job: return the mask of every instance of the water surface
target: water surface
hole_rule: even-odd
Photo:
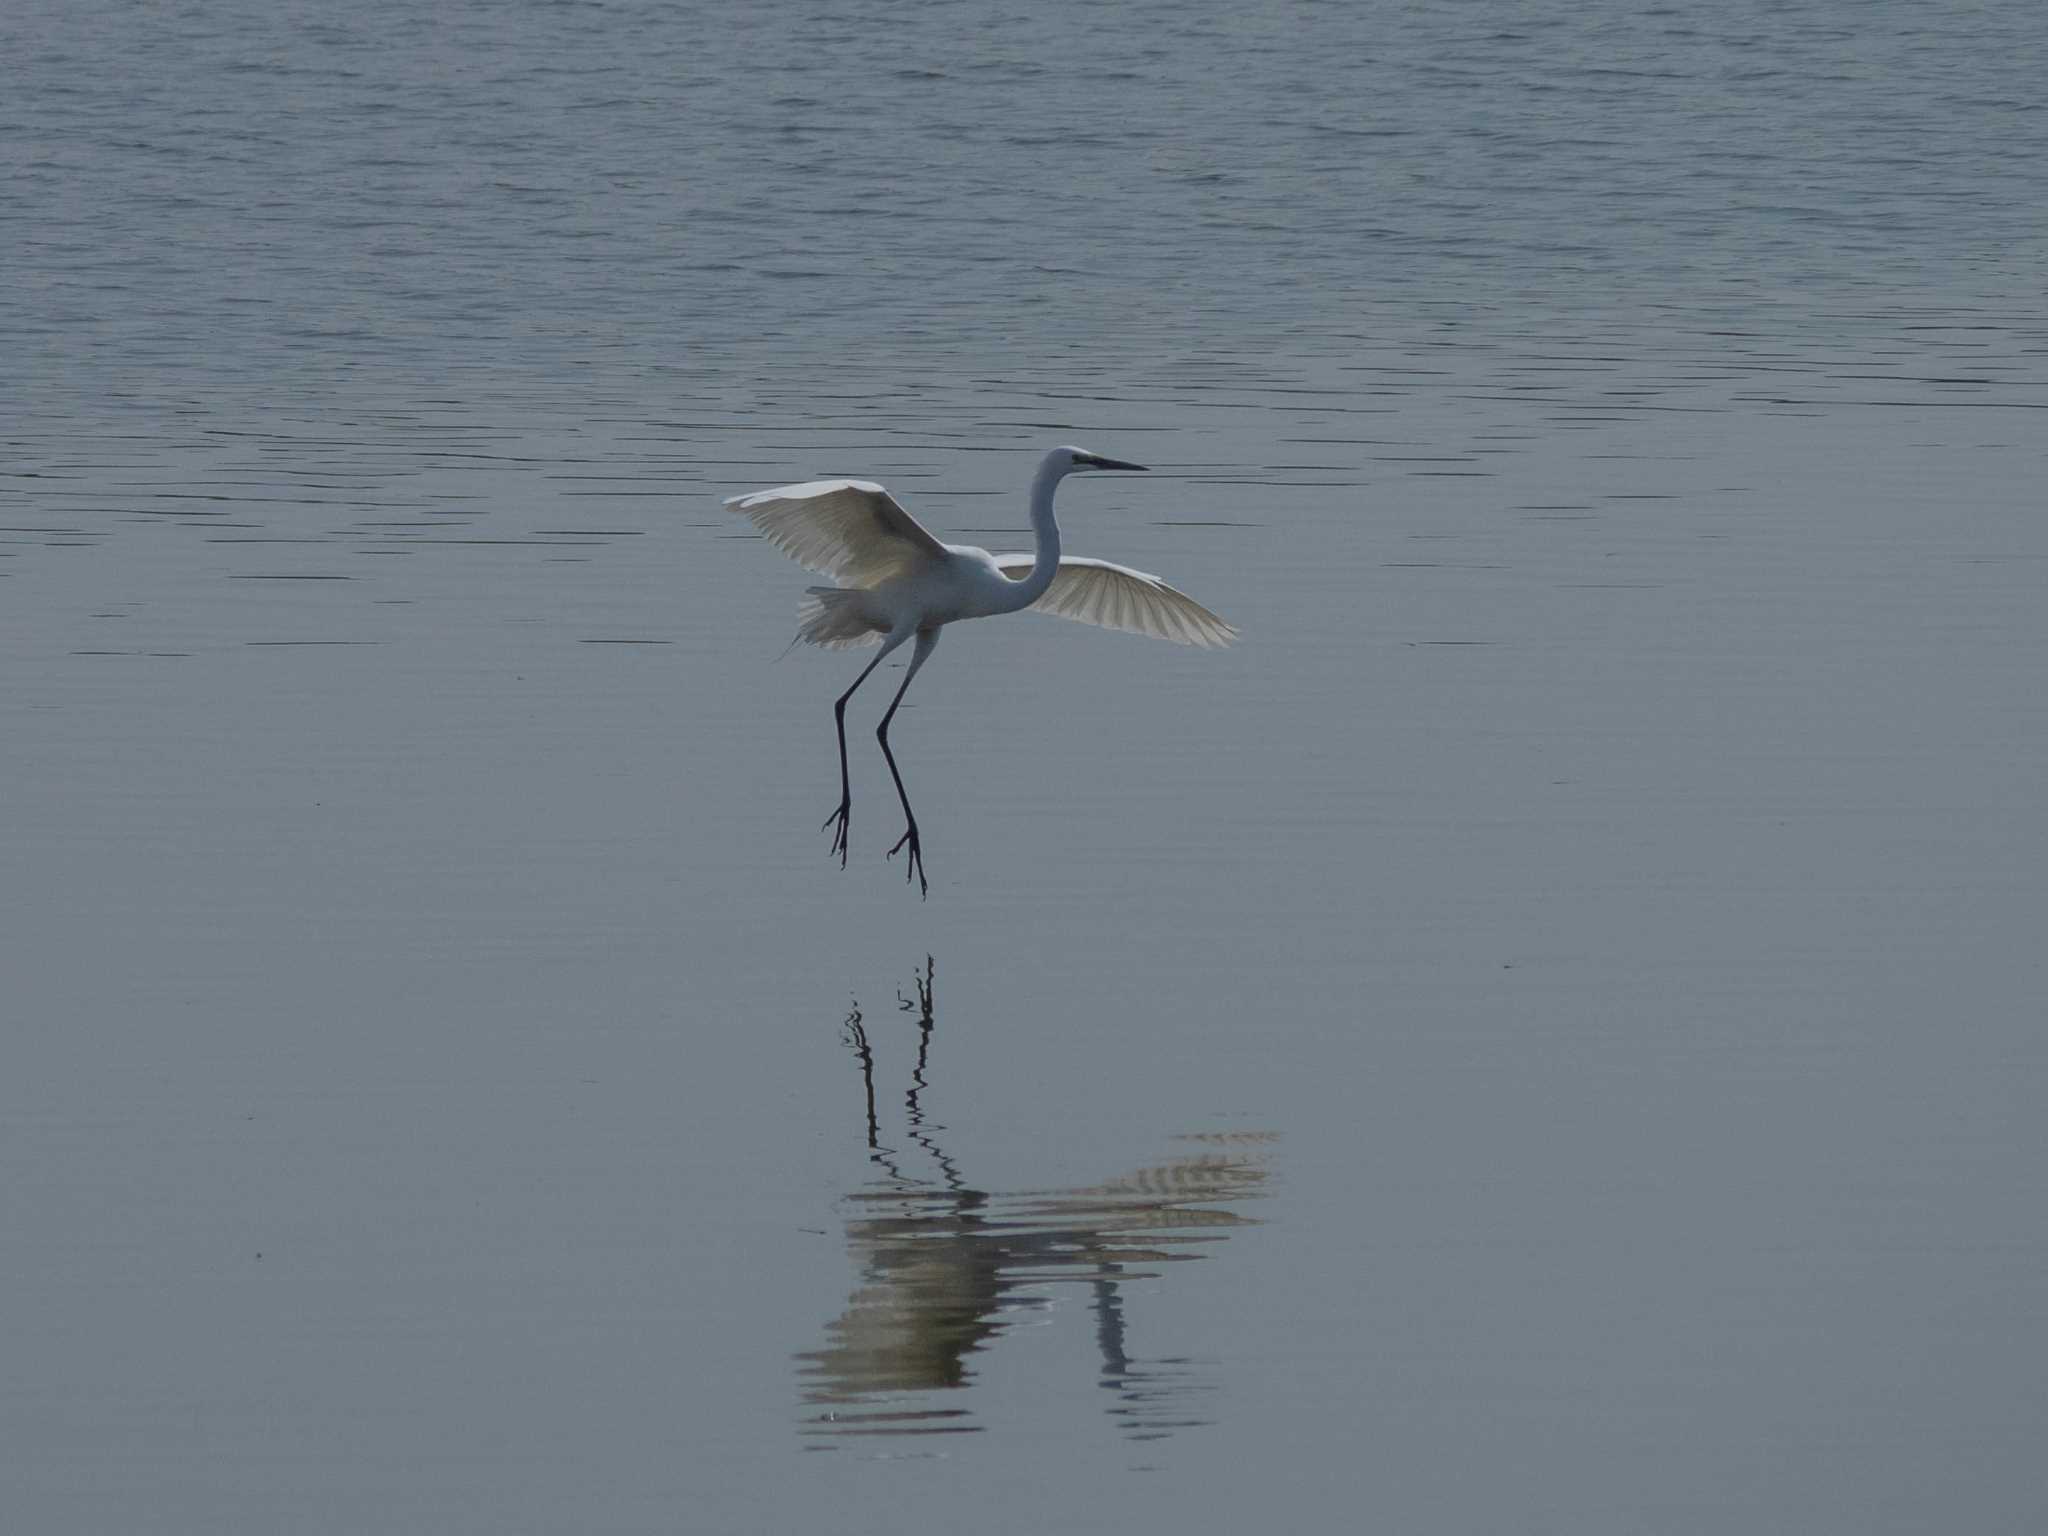
[[[2044,706],[2042,18],[2017,2],[1945,10],[1737,5],[1706,18],[1617,7],[757,7],[741,19],[664,6],[15,8],[0,25],[13,84],[0,108],[0,642],[8,1016],[0,1090],[12,1309],[4,1504],[25,1529],[1110,1530],[1378,1523],[1410,1531],[2033,1530],[2047,1502],[2038,1463]],[[1024,549],[1030,464],[1061,440],[1155,466],[1062,489],[1069,548],[1160,572],[1244,629],[1235,649],[1202,654],[1028,616],[950,630],[892,732],[926,837],[929,902],[883,856],[900,826],[871,732],[891,670],[855,700],[853,861],[826,858],[840,657],[781,652],[805,578],[718,507],[722,494],[835,473],[883,480],[944,537]]]

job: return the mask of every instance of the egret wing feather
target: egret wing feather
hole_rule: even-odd
[[[1052,583],[1031,609],[1113,630],[1141,634],[1204,648],[1227,647],[1237,636],[1237,630],[1201,604],[1156,576],[1110,562],[1084,558],[1062,558]],[[997,567],[1011,580],[1022,580],[1034,566],[1031,555],[996,556]]]
[[[927,560],[942,558],[946,548],[878,484],[854,480],[828,480],[796,484],[725,499],[724,505],[753,522],[767,541],[810,570],[829,576],[845,587],[872,587]]]

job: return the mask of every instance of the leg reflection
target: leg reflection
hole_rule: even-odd
[[[846,1243],[859,1279],[841,1314],[825,1325],[822,1346],[798,1355],[811,1434],[824,1436],[973,1432],[982,1427],[961,1400],[937,1396],[975,1383],[975,1360],[1027,1312],[1044,1313],[1075,1282],[1085,1286],[1099,1360],[1094,1382],[1113,1395],[1105,1406],[1125,1437],[1145,1440],[1210,1421],[1193,1408],[1210,1389],[1203,1366],[1184,1357],[1133,1358],[1126,1343],[1127,1310],[1140,1295],[1125,1282],[1152,1279],[1254,1223],[1230,1206],[1260,1193],[1263,1135],[1202,1136],[1187,1153],[1087,1188],[998,1195],[973,1187],[939,1137],[947,1129],[928,1112],[936,1043],[935,964],[929,955],[909,998],[898,992],[899,1010],[916,1017],[917,1044],[902,1111],[908,1139],[936,1163],[937,1174],[908,1175],[879,1137],[875,1051],[856,1005],[843,1030],[862,1070],[866,1145],[877,1175],[847,1196]]]

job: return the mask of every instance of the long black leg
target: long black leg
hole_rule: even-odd
[[[918,830],[888,738],[889,726],[911,682],[935,647],[938,629],[918,631],[916,646],[904,679],[877,729],[877,737],[892,775],[907,822],[906,831],[890,851],[888,857],[892,858],[908,844],[906,880],[914,875],[920,886],[921,899],[929,894],[923,868]]]
[[[907,634],[898,634],[886,639],[877,655],[835,703],[835,716],[841,773],[842,797],[837,809],[826,818],[820,829],[836,827],[834,841],[831,852],[839,855],[843,870],[847,861],[847,839],[850,816],[850,784],[844,722],[845,709],[852,695],[886,656],[908,638]]]

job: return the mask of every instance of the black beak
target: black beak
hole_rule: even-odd
[[[1080,461],[1098,469],[1120,471],[1146,472],[1148,467],[1134,463],[1090,454],[1080,457]]]

